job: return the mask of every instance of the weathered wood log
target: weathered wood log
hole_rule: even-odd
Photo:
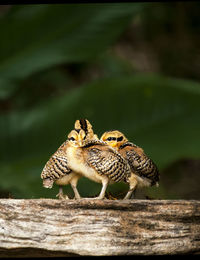
[[[200,253],[200,201],[190,200],[132,200],[128,201],[112,200],[105,200],[101,201],[93,199],[69,200],[37,199],[26,200],[22,199],[0,199],[0,257],[13,256],[17,257],[22,256],[26,257],[41,256],[67,256],[90,255],[128,255],[141,254],[145,255],[160,254],[179,254]]]

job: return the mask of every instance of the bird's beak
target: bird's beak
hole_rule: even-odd
[[[79,146],[83,146],[83,140],[78,140],[78,144]]]

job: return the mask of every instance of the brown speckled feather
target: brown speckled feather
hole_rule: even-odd
[[[132,171],[139,176],[143,178],[146,178],[150,180],[152,185],[156,184],[159,180],[159,173],[157,167],[151,159],[146,156],[146,155],[141,148],[130,142],[127,142],[119,147],[119,151],[122,156],[127,159]]]
[[[71,172],[71,169],[68,168],[68,164],[67,159],[65,153],[65,146],[67,145],[67,141],[66,140],[50,158],[47,162],[43,169],[42,174],[41,172],[41,177],[43,180],[47,179],[48,183],[51,179],[52,182],[62,177]]]
[[[86,160],[89,166],[90,166],[96,170],[100,175],[105,175],[110,179],[115,182],[124,181],[126,181],[126,179],[130,174],[130,168],[126,161],[120,154],[110,147],[103,142],[103,143],[99,141],[100,142],[94,142],[89,144],[86,148],[87,152],[87,156]]]

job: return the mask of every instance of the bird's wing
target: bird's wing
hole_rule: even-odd
[[[41,178],[44,179],[48,178],[52,180],[56,180],[62,177],[71,172],[71,170],[68,166],[68,162],[64,151],[63,150],[65,149],[63,149],[66,144],[67,143],[63,143],[58,149],[50,158],[45,165],[41,174]]]
[[[133,172],[141,177],[144,177],[149,179],[150,181],[151,179],[151,184],[153,185],[159,181],[159,173],[157,167],[153,161],[143,153],[138,153],[137,151],[137,147],[132,146],[132,147],[126,150],[126,157],[130,166],[130,167]]]
[[[68,166],[68,163],[66,157],[64,157],[53,155],[46,164],[41,174],[41,178],[43,179],[48,178],[53,179],[55,180],[60,178],[71,172],[71,170]]]
[[[122,180],[126,180],[128,174],[130,174],[130,168],[125,159],[117,152],[112,149],[108,146],[105,147],[101,146],[100,147],[96,146],[94,147],[90,147],[88,150],[87,162],[91,168],[92,167],[99,174],[109,176],[107,177],[115,182],[118,182]]]

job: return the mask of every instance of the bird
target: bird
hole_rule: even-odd
[[[103,184],[101,190],[98,196],[92,199],[104,199],[106,190],[108,185],[112,183],[121,181],[131,174],[129,166],[127,162],[115,149],[111,147],[106,143],[102,141],[97,139],[89,140],[87,138],[87,132],[82,129],[78,131],[75,129],[70,132],[68,136],[68,145],[65,151],[68,159],[68,164],[69,168],[81,175],[95,182]]]
[[[68,164],[68,157],[66,156],[66,152],[69,146],[70,145],[69,140],[66,140],[57,150],[50,158],[45,165],[43,169],[41,175],[42,180],[43,178],[43,187],[48,188],[52,188],[54,181],[58,186],[59,184],[59,192],[56,196],[60,199],[68,199],[68,196],[63,194],[63,188],[61,188],[65,185],[70,184],[74,192],[75,198],[76,199],[80,199],[81,197],[78,191],[77,186],[78,180],[82,177],[79,174],[71,169],[70,168]],[[94,140],[98,139],[98,136],[94,134],[91,123],[86,119],[79,119],[75,121],[74,127],[76,132],[79,133],[82,128],[86,133],[85,137],[85,141],[88,140]]]
[[[145,154],[142,148],[133,143],[128,141],[124,134],[117,130],[113,130],[111,131],[107,131],[103,133],[100,139],[105,142],[109,145],[117,150],[127,161],[131,169],[131,174],[128,178],[129,186],[129,190],[124,198],[125,199],[129,199],[134,191],[138,188],[146,187],[155,185],[158,186],[159,178],[160,180],[160,175],[157,167],[153,161]]]
[[[69,199],[69,197],[65,194],[63,194],[63,186],[68,184],[70,183],[72,188],[74,192],[75,198],[77,199],[81,198],[79,193],[76,187],[78,181],[81,176],[71,170],[68,165],[68,160],[65,153],[65,150],[68,145],[68,141],[65,141],[50,158],[45,165],[43,169],[41,175],[42,180],[43,178],[43,187],[48,188],[52,188],[54,181],[58,186],[59,184],[59,193],[55,196],[61,199]]]

